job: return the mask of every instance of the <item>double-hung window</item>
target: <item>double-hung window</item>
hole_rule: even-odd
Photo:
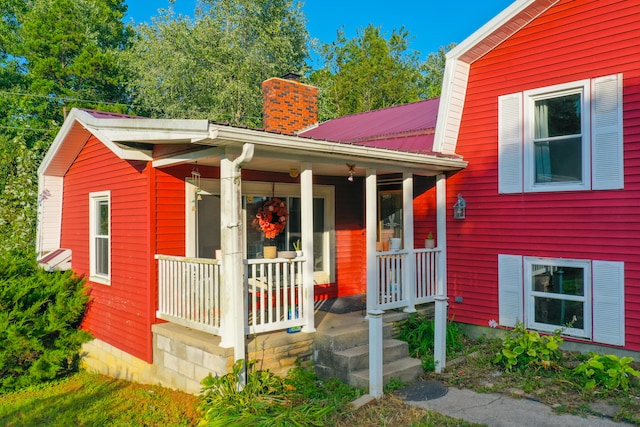
[[[500,254],[498,258],[499,323],[504,326],[514,327],[517,322],[523,322],[527,328],[550,333],[557,329],[562,329],[564,335],[612,345],[625,345],[624,263],[596,260],[560,259]]]
[[[498,155],[499,193],[505,193],[617,189],[623,188],[622,89],[622,75],[613,75],[589,80],[584,80],[501,96],[498,100]]]
[[[90,198],[89,214],[90,224],[90,279],[95,282],[106,284],[110,284],[111,268],[111,250],[110,239],[111,233],[110,212],[111,208],[110,203],[110,191],[91,193]]]

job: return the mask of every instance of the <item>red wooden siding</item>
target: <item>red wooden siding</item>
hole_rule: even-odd
[[[97,139],[91,137],[65,176],[62,225],[62,247],[71,248],[73,255],[73,268],[77,274],[89,277],[89,193],[111,190],[111,252],[112,258],[110,286],[88,282],[92,298],[83,326],[96,337],[148,362],[152,360],[152,339],[150,326],[155,316],[154,305],[148,304],[153,298],[151,283],[151,253],[149,231],[149,197],[146,166],[145,162],[130,162],[119,159]]]
[[[501,253],[560,258],[593,259],[625,262],[626,338],[628,350],[640,350],[640,174],[640,3],[625,1],[564,1],[560,2],[471,66],[457,152],[469,161],[469,167],[448,179],[448,278],[451,313],[458,321],[482,325],[498,317],[497,294],[497,255]],[[607,75],[623,72],[625,190],[605,191],[580,191],[499,195],[497,170],[497,98],[501,95]],[[467,201],[467,220],[453,220],[451,209],[459,192]],[[464,298],[461,304],[453,300],[458,296]]]

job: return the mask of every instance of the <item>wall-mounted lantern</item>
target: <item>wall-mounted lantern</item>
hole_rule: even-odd
[[[453,215],[454,219],[465,219],[466,215],[466,203],[465,199],[460,195],[462,194],[458,194],[457,199],[458,199],[456,203],[454,204],[453,209]]]

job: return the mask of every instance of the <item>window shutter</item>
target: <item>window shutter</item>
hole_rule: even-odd
[[[601,343],[615,345],[623,346],[625,342],[625,318],[624,295],[624,262],[593,261],[593,309],[594,341]]]
[[[591,96],[592,114],[592,190],[620,189],[624,188],[623,139],[622,85],[622,73],[598,78],[592,80],[592,92]]]
[[[499,182],[498,189],[499,193],[521,193],[523,190],[523,162],[522,158],[523,154],[523,139],[522,130],[523,126],[522,107],[522,93],[506,95],[498,97],[498,178]]]
[[[499,324],[505,326],[514,327],[518,321],[523,321],[523,269],[521,256],[498,254],[498,261],[499,312]]]

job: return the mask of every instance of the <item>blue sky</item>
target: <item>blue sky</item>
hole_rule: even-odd
[[[307,0],[303,8],[308,21],[307,28],[311,36],[323,42],[330,42],[335,40],[337,30],[343,28],[348,38],[355,36],[357,29],[366,27],[370,23],[381,28],[386,34],[404,25],[412,37],[411,48],[420,51],[424,59],[428,53],[437,51],[439,47],[454,42],[459,43],[508,6],[515,0],[491,0],[487,1],[469,0],[409,0],[394,2],[374,0]],[[157,10],[168,6],[169,0],[126,0],[129,10],[127,19],[132,19],[136,22],[150,22],[151,16],[157,15]],[[192,16],[195,9],[196,0],[176,0],[174,6],[176,12]]]

